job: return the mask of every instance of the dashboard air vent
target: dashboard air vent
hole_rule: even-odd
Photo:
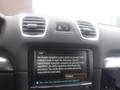
[[[97,38],[97,32],[95,28],[92,24],[92,23],[84,21],[77,21],[77,23],[78,25],[83,38],[89,39],[93,39]]]
[[[26,16],[28,17],[24,17],[22,21],[22,31],[24,35],[25,37],[25,35],[28,36],[34,36],[32,37],[37,36],[43,36],[45,33],[46,25],[46,21],[44,17],[40,17],[30,16]]]

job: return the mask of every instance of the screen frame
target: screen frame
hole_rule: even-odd
[[[52,48],[47,49],[45,48],[31,48],[27,51],[29,51],[28,54],[28,82],[29,88],[42,88],[57,87],[64,87],[68,86],[66,87],[73,86],[80,86],[85,84],[86,83],[91,83],[90,86],[92,84],[92,80],[93,76],[92,78],[93,72],[93,53],[91,49],[87,49],[73,48],[75,49],[71,48],[73,49],[69,48],[58,48],[60,49]],[[60,50],[64,51],[68,50],[71,51],[75,51],[73,52],[78,51],[76,52],[80,51],[78,52],[82,51],[86,51],[87,53],[87,64],[88,62],[87,66],[87,70],[88,74],[87,73],[88,79],[88,81],[86,82],[80,82],[80,84],[79,85],[75,84],[77,85],[73,85],[71,84],[72,85],[68,84],[70,85],[65,84],[67,85],[64,85],[60,86],[62,85],[52,86],[54,85],[48,86],[50,85],[46,86],[48,85],[44,86],[39,86],[39,87],[32,84],[34,83],[32,83],[34,79],[35,79],[33,73],[34,75],[34,71],[35,72],[33,68],[34,68],[34,60],[35,62],[34,57],[34,51],[39,51],[40,50],[49,51],[47,50],[58,51],[59,53]]]

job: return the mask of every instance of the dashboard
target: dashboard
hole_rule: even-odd
[[[79,19],[75,20],[66,18],[56,17],[48,17],[35,15],[23,14],[12,16],[7,16],[1,15],[0,18],[0,89],[5,90],[9,89],[10,90],[57,90],[55,89],[62,90],[119,90],[120,86],[119,68],[120,48],[119,37],[120,39],[120,28],[106,25],[94,22],[90,20]],[[113,60],[112,64],[109,63]]]

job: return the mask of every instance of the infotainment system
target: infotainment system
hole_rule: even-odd
[[[31,55],[31,62],[29,64],[30,68],[29,72],[30,86],[38,88],[43,87],[53,87],[66,86],[83,85],[87,84],[91,85],[92,83],[90,79],[90,73],[91,75],[90,66],[90,61],[88,57],[89,57],[89,53],[88,50],[55,50],[35,49],[36,50],[32,50]]]

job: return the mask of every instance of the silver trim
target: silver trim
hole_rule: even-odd
[[[33,86],[30,88],[55,88],[64,87],[68,87],[81,86],[88,86],[92,85],[92,82],[87,82],[83,83],[75,84],[61,85],[57,85],[45,86]]]
[[[48,24],[48,17],[35,15],[24,14],[20,14],[19,16],[20,18],[19,19],[20,29],[22,36],[27,37],[44,37],[46,35]],[[35,17],[41,17],[45,18],[46,23],[45,28],[45,32],[43,34],[39,35],[29,35],[24,33],[23,30],[22,25],[22,21],[24,17],[28,17],[26,16],[30,17],[28,16]]]
[[[79,20],[75,20],[75,23],[80,33],[82,38],[88,40],[99,40],[99,31],[97,26],[98,25],[94,23],[96,22],[92,22],[88,20],[83,20],[77,19]],[[78,21],[85,21],[89,22],[95,27],[96,33],[96,37],[94,38],[87,38],[82,35],[81,31],[77,22]]]

